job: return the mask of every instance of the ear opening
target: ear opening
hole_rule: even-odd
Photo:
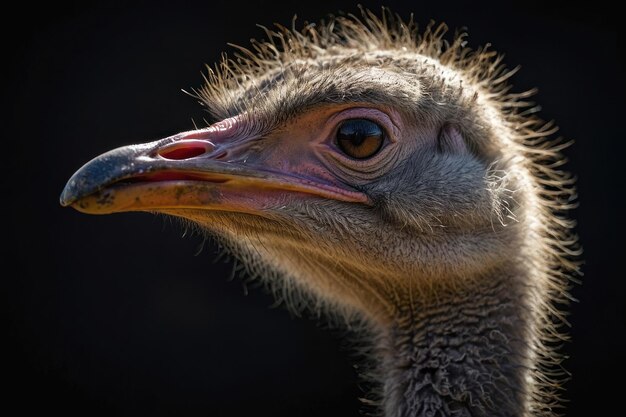
[[[442,153],[461,154],[465,154],[469,153],[469,148],[458,128],[452,124],[446,123],[442,127],[439,133],[437,144],[438,151]]]

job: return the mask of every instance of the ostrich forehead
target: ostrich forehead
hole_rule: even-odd
[[[439,121],[468,117],[478,97],[483,96],[485,104],[491,105],[503,96],[497,91],[504,69],[495,54],[484,50],[470,51],[464,47],[463,36],[458,36],[451,44],[442,39],[446,29],[443,25],[434,30],[429,27],[421,34],[411,22],[406,24],[395,18],[383,21],[369,15],[363,22],[353,18],[337,18],[326,24],[305,26],[302,30],[280,28],[276,31],[266,30],[268,40],[262,42],[253,40],[251,49],[238,47],[232,58],[225,57],[214,69],[209,68],[205,86],[197,94],[211,114],[218,120],[247,113],[262,121],[259,125],[270,129],[301,112],[323,103],[363,103],[390,107],[416,117],[425,116]]]
[[[271,127],[313,107],[325,104],[366,103],[370,105],[396,109],[408,116],[418,118],[428,115],[435,118],[438,113],[457,113],[470,106],[476,96],[476,88],[466,81],[461,73],[445,66],[433,59],[418,54],[399,51],[380,51],[364,53],[356,50],[346,50],[345,54],[295,60],[261,74],[245,75],[236,84],[218,85],[207,85],[202,91],[202,99],[209,110],[218,120],[245,113],[254,114],[254,118]]]

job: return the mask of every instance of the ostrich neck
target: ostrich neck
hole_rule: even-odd
[[[406,310],[399,311],[391,325],[383,330],[378,345],[378,353],[383,361],[381,367],[385,417],[427,416],[522,416],[527,414],[527,403],[529,362],[528,335],[529,323],[524,306],[526,298],[516,278],[501,273],[493,277],[483,277],[480,284],[473,283],[469,288],[437,292],[430,296],[417,296],[406,305]]]

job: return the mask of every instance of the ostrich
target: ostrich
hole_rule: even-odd
[[[557,347],[566,337],[561,331],[571,278],[577,275],[580,250],[567,215],[575,197],[572,177],[559,169],[565,162],[560,152],[567,144],[552,138],[557,127],[536,117],[537,108],[526,100],[534,92],[512,93],[509,80],[513,72],[503,66],[501,57],[487,48],[468,50],[464,33],[446,41],[447,26],[431,24],[424,30],[384,9],[381,15],[364,10],[361,16],[346,15],[302,27],[264,29],[265,41],[252,40],[250,48],[240,47],[208,71],[205,86],[193,92],[214,119],[208,127],[180,133],[157,141],[115,149],[91,160],[72,176],[61,195],[61,204],[92,215],[141,210],[178,217],[215,237],[246,266],[248,275],[263,279],[289,308],[306,308],[342,323],[358,323],[372,368],[367,375],[374,381],[376,405],[383,416],[551,416],[560,408],[559,392],[564,373]]]

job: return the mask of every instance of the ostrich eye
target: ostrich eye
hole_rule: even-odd
[[[339,127],[337,131],[336,138],[337,145],[342,152],[354,159],[365,159],[373,156],[380,150],[384,141],[385,135],[383,130],[379,125],[372,121],[364,119],[351,119],[343,122]]]

